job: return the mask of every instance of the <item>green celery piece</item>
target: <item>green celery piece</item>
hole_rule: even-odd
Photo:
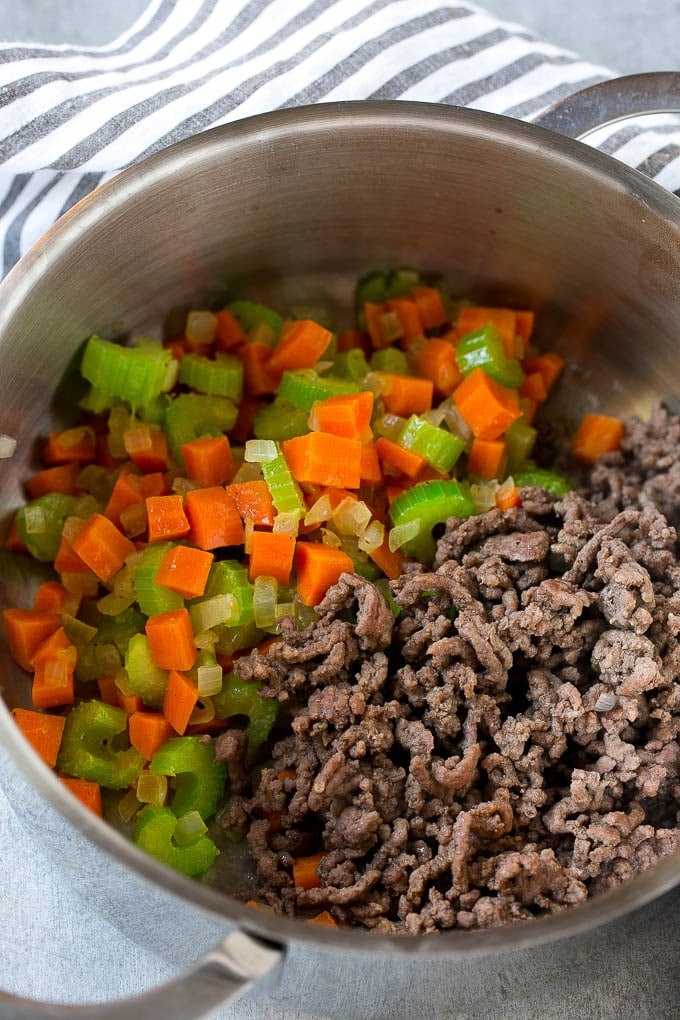
[[[472,332],[458,340],[455,350],[457,365],[463,376],[467,376],[474,368],[482,368],[491,378],[505,386],[515,388],[521,385],[524,375],[520,362],[506,356],[499,332],[493,324],[488,324],[480,329]]]
[[[400,614],[401,608],[395,600],[389,586],[389,581],[385,576],[373,582],[375,586],[385,599],[389,606],[395,618]]]
[[[248,570],[241,564],[234,560],[221,560],[215,562],[211,565],[205,589],[201,600],[221,595],[230,594],[236,599],[238,607],[238,616],[232,627],[241,627],[253,621],[253,586],[248,577]]]
[[[409,375],[409,367],[407,358],[403,351],[393,347],[387,347],[372,353],[370,360],[370,367],[372,371],[382,371],[400,375]]]
[[[122,666],[129,642],[134,635],[144,631],[145,617],[132,607],[114,617],[108,618],[97,628],[96,633],[84,648],[79,651],[76,669],[76,676],[82,682],[95,681],[101,673],[99,655],[106,649],[117,652]]]
[[[185,605],[182,596],[170,589],[155,583],[155,577],[163,558],[174,546],[173,542],[168,541],[148,544],[135,566],[134,573],[134,581],[136,597],[141,611],[146,617],[181,608]]]
[[[295,407],[304,409],[309,412],[315,402],[332,396],[359,392],[360,388],[358,384],[347,379],[341,379],[330,376],[320,376],[311,369],[302,369],[284,372],[277,393],[279,397],[286,400]]]
[[[135,346],[127,347],[93,335],[87,342],[82,359],[81,370],[83,377],[95,387],[129,403],[134,409],[150,403],[166,388],[173,359],[171,353],[158,341],[145,338]]]
[[[76,515],[77,501],[75,497],[56,492],[51,492],[30,501],[17,512],[15,520],[21,539],[31,555],[40,562],[53,562],[57,555],[65,519],[70,516]]]
[[[170,402],[170,398],[165,393],[161,394],[148,404],[141,408],[138,416],[140,421],[151,424],[155,424],[163,428],[165,421],[165,414]]]
[[[216,436],[229,431],[234,426],[238,413],[237,407],[229,398],[192,393],[185,393],[178,396],[168,404],[165,414],[165,429],[172,458],[180,468],[185,467],[181,447],[185,443],[203,436]]]
[[[273,330],[275,337],[279,337],[284,321],[281,316],[270,308],[252,301],[244,300],[236,300],[227,305],[227,309],[233,314],[247,332],[263,322]]]
[[[349,380],[353,382],[360,383],[371,370],[363,350],[360,348],[353,348],[353,349],[336,354],[333,360],[333,373],[337,378]]]
[[[153,709],[162,709],[168,678],[167,671],[156,666],[153,660],[148,639],[144,633],[136,633],[130,639],[125,654],[124,663],[129,686],[133,692],[141,698],[145,705]]]
[[[505,438],[507,445],[507,464],[506,475],[513,475],[524,466],[531,455],[537,436],[537,430],[520,419],[512,423],[505,433]]]
[[[278,513],[299,512],[300,517],[304,516],[305,508],[304,500],[299,486],[288,467],[277,443],[277,455],[272,461],[266,461],[261,464],[262,473],[270,492],[274,506]]]
[[[420,275],[418,271],[408,268],[397,268],[390,273],[387,283],[386,292],[386,297],[391,298],[406,297],[410,296],[414,287],[419,285],[420,281]]]
[[[215,651],[226,656],[231,656],[236,652],[252,648],[269,635],[255,626],[254,619],[240,626],[225,626],[217,628],[218,641],[215,647]]]
[[[253,433],[257,439],[271,439],[281,441],[306,434],[309,430],[308,423],[309,413],[304,409],[295,407],[284,399],[278,397],[270,404],[265,406],[255,415],[253,423]]]
[[[514,484],[518,487],[538,486],[549,490],[559,496],[564,496],[573,489],[567,478],[560,474],[550,470],[533,467],[519,472],[513,475]]]
[[[419,530],[415,537],[401,547],[404,554],[417,559],[424,563],[431,563],[436,552],[432,529],[438,524],[444,523],[450,517],[466,518],[474,514],[476,509],[475,502],[458,481],[450,480],[421,482],[397,496],[391,505],[389,512],[394,526],[413,521],[419,522]]]
[[[240,400],[243,387],[243,362],[233,355],[221,353],[212,358],[191,351],[180,360],[179,382],[204,394],[228,397],[236,401]]]
[[[138,815],[134,829],[131,835],[132,842],[140,848],[163,863],[190,877],[202,874],[213,864],[219,852],[215,844],[209,836],[202,834],[196,841],[181,847],[172,841],[177,822],[176,815],[167,807],[147,805]]]
[[[233,673],[229,673],[224,678],[222,691],[213,697],[213,702],[218,717],[225,719],[240,715],[247,717],[249,721],[245,731],[248,739],[248,752],[249,756],[267,740],[278,714],[279,702],[275,699],[264,699],[259,696],[260,683],[249,683],[242,680]]]
[[[398,440],[399,445],[425,458],[432,466],[441,471],[449,472],[461,455],[465,447],[465,440],[458,436],[454,435],[443,428],[435,426],[422,417],[414,414],[405,423],[400,433]]]
[[[152,758],[149,767],[151,772],[175,778],[174,793],[171,808],[177,818],[191,811],[197,811],[206,822],[211,817],[224,791],[227,773],[226,764],[216,762],[214,742],[204,743],[200,736],[181,736],[168,739]]]
[[[381,304],[387,299],[388,277],[386,272],[376,271],[368,274],[359,280],[355,289],[355,315],[360,328],[365,328],[364,305],[368,302],[375,304]]]
[[[57,760],[57,768],[68,775],[92,781],[110,789],[122,789],[127,787],[137,778],[145,763],[145,759],[132,747],[122,750],[113,750],[114,738],[118,738],[127,731],[127,715],[123,709],[94,700],[76,704],[67,715],[60,749]]]
[[[95,414],[100,414],[108,410],[118,402],[118,398],[112,394],[98,387],[90,386],[84,397],[79,401],[78,406],[84,411]]]

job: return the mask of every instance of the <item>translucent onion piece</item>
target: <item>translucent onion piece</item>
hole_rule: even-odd
[[[110,616],[116,616],[132,606],[136,599],[136,595],[132,592],[125,595],[119,595],[112,591],[97,602],[97,608],[102,614]]]
[[[278,452],[276,443],[272,440],[262,440],[254,439],[247,441],[245,445],[244,456],[246,462],[253,463],[264,463],[275,460]]]
[[[32,505],[29,503],[24,510],[24,518],[26,533],[35,535],[44,534],[47,529],[45,514],[40,506]]]
[[[17,441],[16,439],[4,433],[0,433],[0,459],[4,459],[12,457],[16,449]]]
[[[215,338],[217,327],[217,318],[215,314],[206,310],[193,310],[188,313],[185,328],[185,336],[190,340],[197,343],[211,343]]]
[[[365,377],[362,384],[364,388],[372,391],[376,397],[388,393],[391,387],[389,380],[385,378],[383,374],[374,372],[369,372]]]
[[[483,513],[495,507],[496,505],[496,497],[499,487],[498,482],[493,481],[486,484],[472,484],[470,487],[470,494],[475,503],[476,509],[478,513]]]
[[[422,414],[423,418],[435,427],[439,427],[445,419],[446,413],[441,407],[437,407]]]
[[[194,638],[194,643],[199,650],[207,650],[212,651],[218,640],[218,634],[213,630],[208,630],[197,633]]]
[[[179,846],[185,846],[191,844],[208,831],[206,825],[198,811],[192,811],[178,818],[173,835],[173,841]]]
[[[159,806],[164,805],[168,791],[168,781],[167,776],[147,771],[142,771],[138,777],[136,787],[136,795],[138,802],[146,804],[153,804]]]
[[[312,525],[321,523],[330,519],[332,515],[332,506],[330,498],[327,494],[323,494],[316,500],[307,513],[304,518],[305,525]]]
[[[260,576],[254,580],[253,603],[253,609],[255,625],[262,629],[273,626],[276,620],[276,608],[278,584],[274,577]]]
[[[184,495],[188,492],[200,488],[200,484],[182,476],[178,476],[173,479],[171,488],[174,493]]]
[[[69,516],[65,518],[62,530],[62,535],[65,540],[71,544],[80,532],[85,523],[84,519],[76,516]],[[26,510],[32,509],[29,504]]]
[[[137,423],[124,431],[123,436],[123,444],[128,455],[131,456],[136,453],[143,452],[152,449],[152,443],[151,426],[147,423]]]
[[[273,346],[276,339],[276,335],[273,328],[267,322],[259,322],[252,327],[248,333],[248,343],[254,342],[263,344],[266,346]]]
[[[340,534],[346,535],[361,536],[370,522],[372,516],[371,511],[364,502],[351,497],[345,497],[338,505],[333,513],[332,520]]]
[[[221,594],[190,605],[190,616],[194,632],[198,633],[209,630],[222,624],[231,625],[235,619],[238,612],[238,606],[236,598],[230,594]]]
[[[419,534],[420,524],[418,520],[411,520],[399,525],[397,525],[390,530],[388,541],[389,548],[393,553]]]
[[[120,405],[115,405],[109,412],[108,422],[109,432],[107,440],[109,451],[114,458],[119,459],[123,459],[127,456],[124,444],[123,437],[124,433],[130,425],[131,416],[128,410],[124,407]]]
[[[386,413],[376,419],[373,426],[375,434],[396,442],[403,428],[406,423],[406,419],[397,415]]]
[[[338,535],[333,531],[327,528],[321,528],[322,544],[335,548],[340,548],[342,545],[342,541],[339,535]]]
[[[210,665],[199,666],[197,670],[197,686],[200,697],[215,695],[221,691],[223,683],[223,671],[221,665],[217,664]]]
[[[255,524],[253,520],[246,520],[244,523],[244,551],[248,556],[252,550],[252,540],[255,529]]]
[[[61,572],[61,582],[68,592],[81,597],[92,597],[96,596],[99,590],[99,582],[96,576],[90,572]]]
[[[295,616],[296,610],[295,602],[289,602],[277,603],[275,610],[276,620],[278,621],[289,616]]]
[[[189,720],[189,725],[203,725],[212,721],[215,717],[215,710],[213,700],[208,696],[203,696],[192,713]]]
[[[300,513],[296,510],[278,513],[274,518],[273,527],[273,533],[279,533],[297,535],[299,529]]]
[[[141,806],[134,789],[129,789],[117,804],[117,810],[120,817],[123,821],[127,823],[131,822],[134,817],[137,813]]]
[[[459,411],[452,398],[448,398],[439,405],[439,409],[444,413],[444,420],[448,428],[451,433],[458,436],[468,442],[472,437],[472,432],[468,424]]]
[[[384,541],[385,533],[385,527],[381,522],[374,520],[368,526],[361,536],[359,537],[358,544],[359,549],[364,552],[369,553],[380,547]]]
[[[262,473],[258,463],[251,463],[244,461],[237,470],[232,480],[232,483],[237,483],[253,481],[262,479]]]
[[[381,335],[383,340],[390,343],[400,338],[404,333],[404,329],[400,319],[396,312],[392,311],[388,311],[381,314],[379,318],[379,326]]]
[[[123,509],[120,513],[119,517],[121,525],[127,537],[132,538],[138,537],[146,531],[148,522],[147,515],[146,504],[142,502],[130,506]]]
[[[135,693],[130,685],[127,672],[123,667],[119,667],[115,672],[114,681],[115,686],[120,692],[123,697],[130,697]]]

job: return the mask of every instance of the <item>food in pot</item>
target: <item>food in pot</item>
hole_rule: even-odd
[[[188,875],[209,875],[218,853],[229,854],[237,838],[246,839],[259,875],[253,902],[324,923],[359,925],[393,933],[488,927],[563,909],[627,879],[678,847],[678,630],[680,626],[677,544],[680,419],[660,407],[647,424],[588,414],[570,443],[573,457],[591,470],[574,490],[563,472],[532,460],[538,433],[532,419],[560,375],[561,357],[532,347],[533,314],[450,301],[440,289],[403,270],[369,277],[357,287],[357,326],[336,336],[314,316],[283,319],[269,308],[241,299],[218,311],[189,312],[182,335],[165,343],[143,338],[127,349],[93,336],[83,350],[84,422],[50,436],[43,450],[44,468],[25,483],[30,500],[13,522],[8,547],[54,567],[57,578],[39,585],[33,606],[4,611],[12,654],[33,676],[32,709],[15,709],[16,722],[72,791],[99,813],[118,814],[138,846]]]

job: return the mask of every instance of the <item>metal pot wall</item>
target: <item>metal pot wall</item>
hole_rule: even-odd
[[[568,427],[587,409],[606,407],[612,414],[645,413],[654,399],[680,393],[680,201],[607,156],[536,126],[478,112],[424,104],[365,102],[284,110],[216,129],[167,149],[121,175],[75,207],[35,246],[0,287],[0,430],[18,438],[16,455],[2,465],[0,519],[5,525],[22,502],[21,480],[33,469],[34,439],[73,414],[56,385],[88,333],[154,332],[170,307],[202,303],[230,282],[267,301],[290,303],[318,299],[347,307],[356,277],[377,266],[408,264],[443,273],[456,293],[537,309],[541,336],[566,356],[568,365],[555,413]],[[350,957],[368,967],[375,954],[422,963],[534,945],[588,929],[643,904],[680,881],[677,856],[624,887],[560,915],[498,930],[395,939],[356,931],[327,931],[246,908],[226,893],[168,871],[82,808],[24,742],[5,707],[0,705],[0,739],[14,766],[10,795],[27,823],[98,904],[130,935],[156,942],[218,948],[175,986],[156,991],[148,1002],[87,1009],[87,1016],[195,1016],[275,969],[286,946],[319,961],[321,1009],[342,1014],[343,992],[331,992]],[[28,678],[12,664],[3,642],[0,660],[6,706],[30,705]],[[0,605],[25,604],[29,579],[8,560],[2,560]],[[14,1015],[38,1016],[38,1006],[13,1003]],[[238,886],[238,874],[226,870],[225,888]],[[667,75],[664,91],[679,77]]]

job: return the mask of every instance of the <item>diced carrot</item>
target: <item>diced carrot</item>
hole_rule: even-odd
[[[519,495],[519,489],[515,486],[510,486],[502,485],[496,494],[496,507],[503,512],[517,506],[521,506],[521,499]]]
[[[36,649],[30,659],[31,668],[34,669],[52,659],[57,658],[60,654],[69,659],[73,659],[74,665],[77,654],[75,647],[68,637],[62,625],[45,638]]]
[[[235,471],[234,461],[229,440],[226,435],[204,436],[186,443],[181,446],[187,477],[205,486],[214,486],[223,484],[231,479]]]
[[[35,499],[52,492],[59,492],[69,495],[73,495],[78,491],[77,480],[82,465],[78,462],[74,461],[64,464],[59,464],[38,472],[26,481],[25,486],[30,498]]]
[[[281,334],[271,354],[270,368],[275,368],[282,371],[313,367],[320,359],[326,350],[332,338],[332,332],[312,320],[299,320],[290,324]]]
[[[329,911],[326,910],[321,912],[313,917],[308,919],[308,923],[312,925],[325,926],[337,928],[339,926],[337,921]]]
[[[40,646],[33,659],[35,669],[32,690],[32,700],[35,707],[40,709],[50,708],[73,704],[75,700],[74,672],[77,656],[76,647],[70,643],[64,633],[64,641],[55,641],[55,635],[60,633],[62,628]],[[48,650],[47,645],[53,646]]]
[[[174,545],[163,557],[154,576],[155,583],[174,591],[186,598],[193,598],[201,596],[204,592],[214,555],[207,551],[190,546]]]
[[[508,427],[521,416],[517,395],[515,391],[504,386],[491,379],[483,369],[475,368],[454,391],[453,398],[456,405],[470,427],[474,435],[482,439],[496,439],[503,434]]]
[[[171,540],[183,537],[189,533],[191,527],[188,517],[185,512],[183,499],[180,493],[160,496],[152,496],[145,498],[148,522],[148,537],[150,542],[168,539]]]
[[[89,426],[85,425],[50,433],[46,444],[42,451],[42,459],[45,464],[49,465],[72,462],[85,463],[93,462],[96,458],[96,446],[94,430]]]
[[[72,542],[72,549],[100,580],[107,581],[122,567],[126,558],[135,552],[135,545],[103,514],[95,513],[89,517]]]
[[[296,887],[300,887],[306,890],[317,888],[322,886],[322,881],[318,874],[318,867],[322,859],[325,855],[325,852],[318,852],[318,853],[305,857],[296,858],[293,864],[293,877]]]
[[[376,484],[382,482],[382,473],[378,456],[374,442],[362,443],[360,465],[360,475],[362,483]]]
[[[361,483],[361,442],[357,439],[351,439],[320,432],[312,432],[282,442],[282,448],[285,459],[293,475],[299,482],[346,488],[358,488]]]
[[[499,333],[506,356],[515,358],[516,313],[513,309],[499,307],[479,306],[465,306],[460,309],[456,325],[460,336],[482,329],[487,325],[492,324]]]
[[[21,708],[16,708],[11,711],[14,719],[24,736],[46,764],[51,767],[55,767],[66,720],[65,717],[38,712]]]
[[[56,581],[49,581],[40,585],[35,593],[33,605],[33,609],[38,611],[61,614],[66,610],[72,617],[76,615],[79,600],[69,593],[63,585]]]
[[[375,450],[380,460],[408,477],[412,479],[416,478],[427,463],[423,457],[411,451],[384,437],[379,437],[375,443]]]
[[[297,592],[304,605],[315,606],[322,600],[329,587],[336,583],[342,573],[355,571],[351,557],[339,549],[324,545],[307,541],[297,542],[295,558],[297,581]]]
[[[54,568],[59,574],[70,573],[91,573],[90,568],[84,562],[74,551],[70,542],[62,535],[54,563]]]
[[[454,345],[443,338],[431,338],[418,351],[416,361],[418,371],[421,376],[432,381],[436,393],[441,396],[449,396],[460,382],[462,377],[456,361]]]
[[[366,390],[354,394],[338,395],[316,402],[313,406],[310,416],[310,426],[313,430],[351,439],[362,439],[366,434],[370,426],[374,400],[373,392]]]
[[[255,397],[272,394],[276,391],[280,383],[283,370],[278,366],[271,364],[272,350],[268,345],[253,340],[234,351],[244,364],[244,392],[249,397]]]
[[[382,325],[382,318],[386,310],[386,306],[382,304],[377,304],[370,302],[364,303],[364,314],[367,330],[372,347],[378,349],[383,348],[390,345],[392,341],[388,338],[384,336]]]
[[[530,310],[517,310],[515,313],[515,326],[516,334],[522,338],[527,344],[531,338],[535,321],[535,313]]]
[[[140,477],[128,470],[123,469],[117,476],[111,494],[104,510],[104,514],[116,525],[120,525],[120,516],[121,512],[131,506],[143,503],[145,496],[142,492]]]
[[[61,618],[57,613],[39,611],[32,609],[9,608],[2,611],[11,654],[15,662],[25,670],[32,671],[31,660],[39,647],[54,631],[61,627]]]
[[[100,700],[109,705],[118,706],[118,689],[116,685],[114,675],[102,675],[97,677],[97,685],[99,690]]]
[[[222,351],[230,351],[246,341],[246,332],[232,312],[227,309],[224,309],[216,313],[216,317],[217,325],[215,339],[215,347]]]
[[[141,493],[144,499],[153,496],[169,495],[171,490],[166,480],[166,476],[162,473],[158,472],[145,473],[139,477],[139,485]]]
[[[146,760],[150,760],[160,748],[174,733],[173,728],[163,713],[152,711],[136,711],[130,715],[128,722],[129,739],[131,744]]]
[[[355,329],[347,329],[339,332],[337,336],[337,348],[338,352],[343,352],[358,348],[363,350],[365,354],[369,355],[371,347],[370,339],[365,332]]]
[[[186,731],[191,716],[198,701],[198,689],[186,675],[179,671],[172,669],[168,675],[168,682],[163,705],[163,714],[177,734],[183,735]]]
[[[528,398],[538,403],[544,402],[548,396],[545,380],[543,374],[539,371],[535,371],[526,375],[518,391],[520,396]]]
[[[524,360],[523,366],[526,373],[532,373],[538,371],[543,377],[547,391],[549,392],[555,384],[565,366],[565,359],[560,355],[553,351],[549,351],[540,354],[534,358]]]
[[[263,480],[254,480],[250,482],[233,483],[227,486],[226,490],[233,500],[239,515],[245,520],[251,520],[255,525],[272,526],[276,512],[267,483]]]
[[[4,547],[11,552],[27,552],[27,548],[22,538],[17,525],[16,518],[11,523],[10,528],[4,543]]]
[[[403,340],[407,341],[416,337],[422,335],[424,328],[418,307],[414,300],[407,298],[392,298],[387,300],[386,305],[388,309],[396,314],[403,328]]]
[[[571,452],[576,458],[584,463],[592,465],[604,454],[619,449],[621,442],[625,433],[625,428],[622,421],[617,418],[590,413],[584,416],[573,438],[571,445]]]
[[[133,693],[126,695],[117,688],[117,705],[125,711],[126,715],[130,716],[133,714],[142,710],[144,706],[141,697]]]
[[[402,575],[404,563],[403,557],[398,550],[394,551],[390,550],[387,535],[380,546],[368,553],[369,556],[373,561],[391,581]]]
[[[274,577],[281,584],[289,584],[296,544],[295,536],[291,534],[255,531],[251,537],[249,568],[249,577],[251,581],[260,576]]]
[[[485,480],[498,479],[503,472],[507,458],[507,445],[504,439],[488,440],[475,437],[469,450],[467,468],[469,473]]]
[[[374,373],[379,379],[384,389],[381,395],[385,408],[389,413],[405,417],[415,414],[421,414],[431,408],[432,404],[434,386],[432,380],[383,372]]]
[[[243,544],[244,538],[243,523],[231,495],[221,485],[190,490],[185,497],[185,512],[190,525],[190,540],[201,549],[210,550],[220,547]]]
[[[99,817],[103,817],[103,810],[101,788],[98,783],[88,780],[65,776],[59,776],[60,780],[70,791],[75,796],[90,810]]]
[[[447,316],[439,290],[433,287],[421,286],[415,286],[412,290],[412,296],[415,303],[423,326],[425,330],[436,328],[447,322]]]
[[[158,428],[141,423],[126,430],[123,434],[123,443],[130,459],[140,471],[147,473],[163,471],[167,469],[169,456],[166,435]]]
[[[154,664],[162,669],[183,671],[191,669],[195,661],[197,653],[191,621],[188,612],[184,607],[151,616],[146,620],[145,630]]]

